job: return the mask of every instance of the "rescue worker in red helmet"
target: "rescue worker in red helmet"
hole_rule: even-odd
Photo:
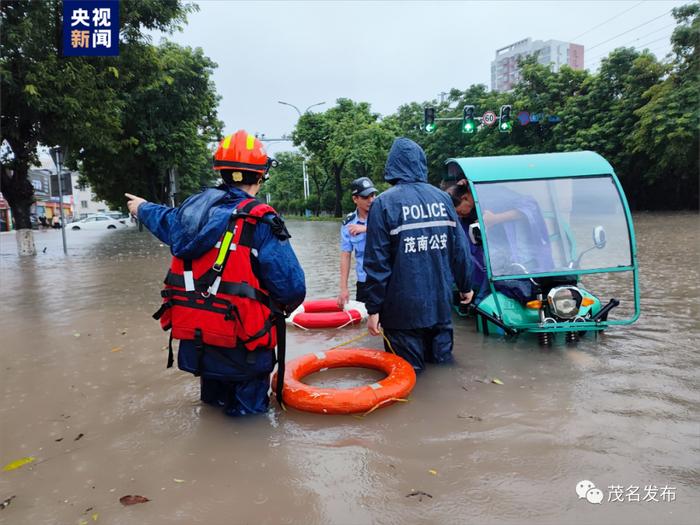
[[[170,246],[173,259],[165,281],[162,306],[155,315],[165,330],[171,330],[171,339],[179,339],[178,367],[201,377],[201,401],[222,408],[226,414],[233,416],[267,412],[269,405],[270,376],[276,361],[283,372],[284,354],[284,313],[290,312],[303,302],[306,290],[303,271],[288,241],[290,236],[282,220],[271,207],[254,199],[273,164],[259,140],[242,129],[222,140],[214,156],[214,169],[220,173],[223,184],[192,196],[176,208],[156,204],[127,193],[129,210],[159,239]],[[172,345],[167,366],[173,364]]]

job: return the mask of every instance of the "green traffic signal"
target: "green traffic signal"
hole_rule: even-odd
[[[476,122],[474,117],[475,113],[475,107],[472,105],[466,105],[463,109],[462,129],[461,127],[462,133],[471,134],[476,131]]]
[[[511,116],[512,105],[503,105],[500,110],[499,121],[499,131],[503,133],[510,133],[512,129],[513,124]]]
[[[473,121],[464,121],[463,124],[462,128],[462,132],[465,133],[469,134],[474,133],[476,129],[475,122]]]
[[[424,110],[424,129],[427,133],[431,133],[435,131],[436,127],[435,120],[435,108],[430,107],[426,107]]]

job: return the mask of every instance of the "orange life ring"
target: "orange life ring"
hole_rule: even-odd
[[[381,406],[386,406],[407,396],[415,385],[416,375],[412,366],[405,360],[391,353],[372,349],[360,348],[347,348],[307,354],[286,363],[283,396],[284,402],[291,407],[304,411],[328,414],[347,414],[365,412]],[[309,374],[329,368],[356,367],[375,369],[386,373],[387,377],[375,383],[347,389],[319,388],[302,383],[301,379]],[[276,384],[276,373],[272,381],[274,391]]]
[[[353,301],[348,304],[348,309],[342,309],[338,307],[336,299],[323,299],[317,300],[307,301],[291,314],[288,321],[297,326],[305,329],[328,328],[339,328],[360,323],[366,316],[362,303],[358,303]]]

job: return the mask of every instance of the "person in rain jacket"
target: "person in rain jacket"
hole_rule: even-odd
[[[169,246],[173,255],[185,260],[196,260],[214,248],[226,230],[233,210],[244,200],[253,198],[259,190],[270,165],[261,143],[251,135],[241,130],[223,140],[216,153],[214,168],[219,169],[224,183],[217,188],[210,188],[189,198],[176,209],[149,202],[128,193],[128,208],[156,237]],[[178,366],[182,370],[200,375],[202,402],[221,407],[227,415],[236,416],[267,412],[269,405],[270,376],[275,364],[274,348],[250,350],[239,344],[234,348],[221,348],[205,344],[201,359],[194,340],[181,339],[178,353]],[[256,225],[252,241],[252,269],[260,284],[260,288],[268,293],[273,302],[283,311],[290,312],[303,302],[306,293],[304,273],[287,239],[289,235],[281,219],[275,213],[267,213]],[[228,169],[239,164],[247,169]],[[251,157],[251,152],[257,152],[257,157]],[[248,150],[246,144],[255,148]]]
[[[467,241],[450,198],[446,193],[427,183],[427,166],[425,154],[419,145],[407,138],[397,138],[392,145],[385,168],[385,180],[393,186],[376,198],[370,210],[368,220],[364,267],[367,277],[367,297],[368,327],[371,335],[380,335],[380,327],[391,344],[391,348],[417,370],[423,370],[425,362],[443,363],[452,361],[453,335],[451,320],[452,287],[455,282],[463,300],[471,300],[470,274]]]

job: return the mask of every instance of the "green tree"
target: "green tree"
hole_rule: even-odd
[[[120,129],[122,104],[118,97],[120,57],[61,57],[62,2],[54,0],[0,2],[0,88],[2,92],[0,117],[1,143],[9,145],[12,154],[2,160],[0,183],[3,193],[11,207],[17,229],[31,229],[30,208],[33,202],[33,188],[28,179],[28,169],[37,159],[38,144],[62,144],[74,151],[92,144],[108,145]],[[185,16],[192,8],[178,0],[126,0],[120,3],[122,50],[145,40],[145,30],[173,28],[185,20]],[[26,251],[33,253],[33,239],[29,236],[32,248]]]
[[[291,202],[303,196],[303,156],[297,152],[282,152],[274,156],[278,162],[278,166],[270,171],[270,178],[265,183],[261,192],[271,195],[271,204],[279,212],[291,212],[290,205]]]
[[[630,140],[631,148],[635,153],[647,155],[651,160],[644,170],[644,191],[638,200],[641,206],[649,209],[668,208],[698,208],[698,164],[700,155],[698,136],[700,128],[700,85],[698,77],[700,70],[700,4],[694,3],[673,10],[673,14],[679,23],[671,38],[675,57],[664,80],[651,86],[643,95],[647,103],[634,111],[638,121]]]
[[[124,74],[120,74],[119,101],[122,107],[121,129],[117,140],[109,144],[95,144],[84,147],[79,157],[83,176],[99,197],[107,201],[112,207],[123,206],[125,191],[143,196],[151,201],[166,202],[168,197],[168,170],[176,168],[178,197],[187,196],[212,181],[214,174],[211,168],[211,153],[209,146],[221,134],[221,125],[216,115],[216,107],[219,99],[211,77],[215,64],[199,49],[184,48],[168,41],[156,47],[146,44],[133,44],[121,56]]]
[[[302,146],[314,162],[314,169],[309,170],[310,177],[316,166],[324,173],[317,175],[319,181],[327,177],[333,182],[335,194],[334,215],[340,217],[342,213],[343,175],[353,155],[357,158],[363,156],[356,150],[361,149],[360,143],[364,137],[358,137],[358,133],[378,121],[379,115],[370,111],[370,104],[363,102],[358,103],[342,98],[337,100],[336,105],[322,113],[306,113],[301,116],[292,135],[295,145]]]

